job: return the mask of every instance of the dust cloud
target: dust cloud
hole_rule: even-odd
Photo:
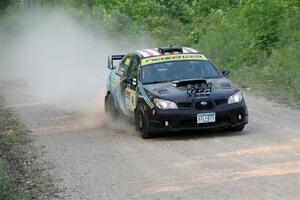
[[[103,101],[106,89],[106,81],[109,71],[106,67],[107,55],[125,53],[135,49],[148,47],[153,45],[151,38],[146,36],[138,40],[126,39],[125,35],[119,36],[126,40],[120,40],[117,38],[111,38],[105,28],[101,28],[93,29],[92,23],[85,24],[83,20],[76,19],[63,9],[43,8],[36,9],[29,11],[21,11],[5,18],[0,24],[0,37],[1,53],[0,62],[1,70],[0,81],[21,80],[25,82],[29,85],[30,92],[37,98],[50,103],[62,109],[81,113],[87,116],[89,120],[88,124],[98,124],[92,121],[104,118],[103,107]]]

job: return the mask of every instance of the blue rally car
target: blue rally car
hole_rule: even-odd
[[[248,114],[246,104],[240,89],[227,78],[229,71],[227,70],[221,72],[213,65],[211,61],[202,54],[193,48],[169,46],[171,47],[153,48],[140,50],[124,55],[113,55],[108,57],[108,67],[111,71],[107,83],[107,90],[105,98],[105,112],[112,117],[116,117],[122,115],[134,120],[137,129],[141,134],[143,138],[149,138],[154,137],[157,133],[165,131],[175,131],[220,128],[229,129],[235,131],[242,131],[248,122]],[[118,66],[113,65],[115,60],[121,60]]]

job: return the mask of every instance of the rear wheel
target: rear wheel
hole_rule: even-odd
[[[114,105],[113,98],[112,100],[112,95],[110,94],[109,93],[105,99],[105,113],[109,116],[113,118],[116,118],[118,116],[118,112]]]
[[[154,137],[155,135],[149,131],[149,127],[148,118],[143,109],[142,106],[138,106],[138,109],[136,113],[136,120],[135,118],[136,124],[136,129],[140,132],[143,139],[149,139]]]

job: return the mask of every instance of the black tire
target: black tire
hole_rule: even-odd
[[[154,133],[151,133],[149,130],[148,116],[145,113],[141,105],[139,105],[137,110],[136,113],[135,119],[136,123],[136,129],[141,133],[141,137],[144,139],[150,139],[155,137]]]
[[[245,124],[241,124],[243,125],[240,125],[232,127],[229,128],[230,131],[238,132],[243,130],[245,126]]]
[[[105,112],[109,117],[116,118],[118,116],[118,112],[114,105],[113,101],[112,96],[111,94],[108,94],[105,99]]]

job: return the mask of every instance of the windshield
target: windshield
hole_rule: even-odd
[[[145,84],[158,83],[163,82],[167,82],[175,80],[189,79],[202,78],[217,78],[221,77],[220,72],[207,60],[185,60],[183,61],[176,61],[159,63],[147,65],[141,68],[141,81]]]

